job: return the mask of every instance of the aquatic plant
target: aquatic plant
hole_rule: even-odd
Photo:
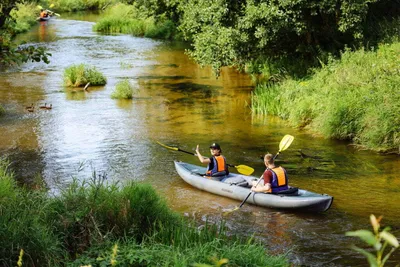
[[[134,95],[138,93],[139,89],[134,87],[133,86],[129,81],[129,80],[126,79],[122,81],[117,83],[115,90],[112,92],[111,97],[115,99],[132,99]]]
[[[353,245],[352,248],[366,257],[371,267],[383,267],[389,258],[392,253],[399,247],[399,242],[395,236],[390,233],[390,227],[386,227],[381,230],[381,226],[380,222],[382,218],[382,215],[377,219],[373,213],[370,217],[370,222],[373,228],[373,232],[366,230],[362,230],[352,231],[346,232],[346,236],[358,237],[368,245],[371,246],[376,253],[376,256],[370,252],[366,250]],[[390,249],[387,253],[386,251],[389,245]]]
[[[69,87],[76,87],[85,86],[89,81],[92,86],[99,85],[104,85],[108,82],[104,75],[97,70],[96,67],[83,64],[79,64],[77,65],[73,65],[65,69],[64,74],[64,84]]]
[[[5,112],[5,111],[4,107],[0,104],[0,116],[4,114]]]

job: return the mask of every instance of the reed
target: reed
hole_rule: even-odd
[[[83,64],[76,64],[78,65],[73,65],[65,69],[64,74],[64,84],[68,87],[76,87],[85,86],[89,81],[92,86],[101,85],[105,85],[107,82],[107,80],[103,74],[96,69],[96,67]]]

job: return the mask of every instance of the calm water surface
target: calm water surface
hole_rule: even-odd
[[[381,155],[367,151],[359,151],[346,143],[323,139],[310,133],[296,130],[279,119],[253,116],[248,107],[252,85],[249,77],[226,68],[217,80],[209,68],[201,68],[184,55],[184,47],[173,43],[123,35],[106,36],[91,32],[97,16],[76,16],[41,23],[20,38],[46,47],[52,55],[50,64],[27,63],[19,69],[0,73],[0,103],[8,112],[0,120],[0,154],[9,158],[19,180],[29,183],[39,172],[55,194],[59,187],[69,183],[75,177],[79,179],[90,178],[93,171],[106,174],[111,179],[123,181],[143,181],[151,184],[165,197],[174,210],[202,221],[208,220],[219,222],[224,219],[232,233],[247,235],[255,234],[275,253],[288,253],[293,264],[307,266],[367,266],[366,260],[348,247],[356,241],[343,236],[346,231],[370,228],[368,218],[370,214],[384,215],[383,222],[392,227],[396,235],[400,237],[400,157],[396,155]],[[280,211],[246,205],[241,210],[224,217],[222,211],[237,206],[239,202],[196,190],[183,182],[174,170],[173,159],[198,163],[195,157],[163,148],[155,143],[156,140],[193,152],[198,143],[203,154],[207,156],[209,143],[216,141],[221,144],[224,154],[232,164],[244,164],[254,167],[256,176],[261,175],[264,167],[260,156],[266,152],[276,153],[281,139],[286,134],[294,135],[295,139],[291,146],[279,156],[280,163],[289,170],[291,184],[309,190],[334,196],[334,204],[328,212],[318,215]],[[63,71],[67,66],[82,63],[95,66],[109,79],[105,87],[90,87],[88,92],[63,87]],[[127,79],[140,90],[133,100],[113,100],[110,96],[118,82]],[[32,103],[37,107],[43,103],[52,104],[53,110],[37,110],[31,113],[24,109]],[[391,259],[390,267],[400,262],[400,256],[398,251]],[[311,156],[304,158],[301,153]]]

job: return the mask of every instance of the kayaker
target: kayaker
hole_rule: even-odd
[[[274,156],[271,154],[266,154],[264,157],[264,161],[266,169],[260,179],[263,179],[256,187],[257,181],[253,181],[253,187],[250,189],[254,192],[271,193],[277,193],[281,191],[287,190],[289,189],[288,184],[288,179],[286,171],[283,167],[279,166],[277,167],[274,162]]]
[[[221,156],[222,151],[220,145],[216,143],[214,143],[210,145],[210,151],[212,156],[209,158],[204,157],[200,154],[199,149],[199,145],[197,145],[196,149],[196,153],[201,163],[206,164],[208,164],[206,175],[212,177],[218,177],[225,176],[229,174],[228,165],[227,167],[226,159],[222,154]]]
[[[49,17],[48,16],[48,14],[46,10],[42,9],[41,8],[40,17],[43,18]]]

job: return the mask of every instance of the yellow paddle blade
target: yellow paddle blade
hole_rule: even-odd
[[[282,139],[279,145],[279,152],[286,150],[291,144],[293,142],[294,138],[293,136],[289,135],[285,135]]]
[[[42,6],[38,5],[37,6],[36,8],[38,9],[42,9]]]
[[[227,210],[224,212],[223,213],[224,216],[226,216],[233,212],[240,209],[239,208],[238,206],[232,209],[228,210]]]
[[[49,7],[49,8],[53,8],[54,7],[54,3],[52,3]]]
[[[237,170],[240,173],[246,175],[250,175],[254,172],[254,168],[244,165],[236,165],[238,166],[234,166]]]
[[[156,141],[158,144],[168,149],[174,150],[178,151],[179,149],[175,147],[168,146],[164,144],[160,143],[162,142]]]

